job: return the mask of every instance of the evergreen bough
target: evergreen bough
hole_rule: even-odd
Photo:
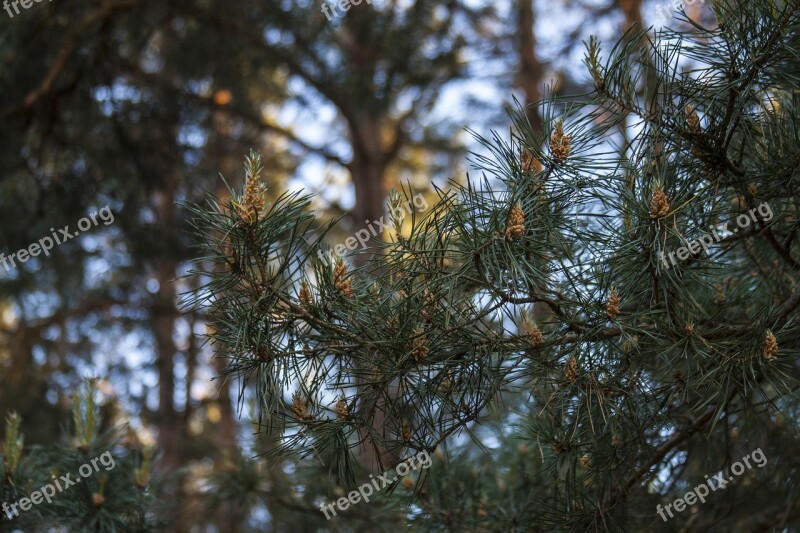
[[[290,192],[265,205],[257,154],[246,158],[246,191],[191,208],[204,251],[196,270],[206,284],[186,301],[207,308],[211,338],[241,385],[241,402],[254,399],[257,429],[275,441],[268,453],[297,461],[314,456],[346,491],[366,481],[367,473],[386,469],[421,450],[436,451],[427,482],[416,483],[416,504],[405,517],[423,528],[478,531],[625,530],[766,530],[800,525],[796,409],[800,253],[796,183],[800,178],[798,103],[798,5],[797,1],[754,0],[745,2],[713,2],[718,25],[709,29],[683,18],[690,31],[661,30],[651,42],[645,30],[631,30],[609,51],[593,39],[587,44],[586,63],[595,91],[541,102],[544,131],[533,131],[521,109],[514,110],[512,138],[481,139],[488,153],[473,158],[482,176],[440,191],[431,210],[410,215],[410,229],[390,228],[369,250],[340,263],[326,260],[324,237],[330,226],[317,223],[308,196]],[[765,468],[748,470],[725,489],[664,523],[655,511],[758,447],[769,460]],[[669,265],[660,258],[741,215],[756,212],[749,226]],[[467,433],[478,449],[463,446],[445,455],[441,450]],[[316,487],[305,485],[305,498],[318,506]],[[766,203],[775,216],[768,217],[755,208]]]

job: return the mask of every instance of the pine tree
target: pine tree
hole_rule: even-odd
[[[692,27],[691,33],[663,30],[651,43],[643,30],[631,30],[610,50],[590,40],[585,63],[596,88],[592,93],[541,102],[542,131],[532,128],[523,108],[513,112],[514,136],[483,141],[489,155],[475,157],[483,179],[450,186],[426,212],[411,208],[408,233],[399,228],[355,268],[352,259],[332,260],[323,239],[331,226],[317,223],[306,195],[288,192],[266,206],[259,194],[259,160],[254,153],[246,159],[247,188],[225,203],[214,197],[204,206],[191,206],[204,251],[196,270],[206,284],[186,302],[205,307],[214,330],[211,338],[245,394],[254,390],[258,412],[256,428],[279,439],[271,454],[296,460],[317,458],[344,492],[364,483],[369,473],[355,460],[358,447],[372,447],[386,470],[422,451],[433,455],[433,466],[410,482],[398,478],[393,487],[411,485],[417,505],[406,509],[404,518],[422,528],[477,531],[624,530],[757,530],[800,525],[797,485],[796,408],[800,252],[797,248],[798,216],[794,188],[800,161],[797,95],[800,5],[795,1],[714,2],[717,28]],[[733,476],[728,486],[666,519],[656,511],[758,449],[768,461]],[[295,499],[315,506],[331,497],[309,482]],[[628,145],[614,145],[620,124],[627,124]],[[403,190],[400,204],[414,206],[412,192]],[[478,449],[463,446],[462,435],[471,435]],[[549,314],[532,313],[532,306],[546,307]],[[397,196],[391,197],[390,213],[398,208]]]
[[[24,437],[19,433],[20,419],[14,412],[7,415],[3,445],[3,476],[0,482],[0,494],[3,506],[0,515],[0,531],[49,531],[61,527],[69,531],[152,531],[155,526],[149,512],[153,505],[151,479],[152,450],[142,446],[134,432],[126,433],[118,427],[101,432],[102,425],[96,380],[86,381],[72,400],[72,430],[67,442],[24,449]]]

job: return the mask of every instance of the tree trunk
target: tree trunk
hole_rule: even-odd
[[[387,163],[381,137],[381,117],[362,113],[349,123],[352,140],[353,158],[348,168],[351,174],[355,188],[356,202],[353,212],[354,224],[354,230],[363,229],[384,215],[384,200],[385,196],[384,183],[384,175]]]
[[[533,29],[535,24],[535,15],[532,4],[534,0],[520,0],[518,6],[518,37],[520,62],[519,67],[519,85],[525,95],[525,109],[526,115],[534,130],[538,132],[542,127],[541,117],[535,104],[541,100],[542,96],[541,86],[543,82],[544,70],[536,55],[536,42]]]

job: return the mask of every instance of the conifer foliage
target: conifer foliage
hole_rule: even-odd
[[[0,518],[0,531],[51,531],[57,528],[79,532],[108,531],[152,531],[155,527],[152,513],[153,505],[150,464],[153,451],[144,447],[133,432],[117,427],[101,430],[103,422],[97,402],[96,380],[90,378],[72,398],[72,423],[68,438],[62,443],[24,449],[24,436],[19,434],[20,417],[13,413],[7,415],[3,445],[2,478],[0,482],[0,498],[3,508]]]
[[[533,131],[521,109],[513,113],[514,136],[482,141],[489,155],[475,155],[482,179],[452,184],[425,213],[412,213],[410,230],[389,226],[360,257],[331,263],[324,254],[326,226],[315,221],[308,196],[289,192],[268,205],[261,194],[259,156],[247,156],[245,192],[192,207],[204,251],[195,271],[207,283],[186,302],[207,308],[214,343],[240,382],[242,399],[251,391],[256,395],[258,429],[277,440],[270,454],[296,460],[318,456],[346,490],[364,482],[362,454],[367,449],[384,470],[422,450],[440,453],[415,492],[419,505],[408,509],[408,519],[426,528],[469,530],[633,530],[667,528],[751,530],[800,524],[796,411],[800,261],[797,192],[800,163],[798,94],[800,9],[797,1],[757,0],[750,2],[714,2],[718,28],[691,27],[691,32],[661,31],[651,43],[642,30],[628,32],[613,48],[587,42],[586,65],[596,88],[591,94],[549,99],[541,104],[545,131]],[[745,472],[725,490],[664,522],[655,511],[757,447],[762,449],[769,464]],[[465,433],[479,438],[489,432],[500,445],[480,449],[491,457],[497,483],[483,470],[466,477],[476,456],[463,450],[443,456],[443,447]],[[695,241],[699,244],[673,262],[668,254]],[[477,422],[495,422],[478,435]],[[728,232],[711,233],[725,223]]]

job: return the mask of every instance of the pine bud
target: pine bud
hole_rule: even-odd
[[[574,383],[578,378],[578,364],[575,358],[570,358],[567,362],[564,372],[565,377],[569,382]]]
[[[650,203],[650,217],[653,219],[659,219],[668,215],[670,211],[670,206],[668,197],[658,185],[656,185],[654,193]]]
[[[686,117],[686,121],[690,131],[693,133],[699,133],[701,129],[699,117],[697,113],[691,105],[688,105],[685,110]]]
[[[235,253],[233,245],[231,243],[227,243],[224,249],[224,254],[226,262],[226,270],[235,272],[238,271],[238,264]]]
[[[570,144],[571,140],[570,136],[565,135],[563,128],[563,121],[559,118],[555,124],[555,128],[550,141],[550,150],[556,163],[559,164],[565,161],[569,157],[571,150]]]
[[[402,427],[401,436],[403,441],[407,443],[411,441],[412,435],[410,428],[409,422],[407,420],[403,420]]]
[[[598,92],[602,92],[605,90],[606,86],[600,66],[600,58],[599,51],[600,53],[599,41],[594,37],[590,37],[588,48],[587,60],[590,72],[594,80],[595,86]]]
[[[296,392],[293,396],[292,400],[292,409],[295,415],[299,418],[303,420],[313,420],[313,416],[308,410],[307,406],[307,402],[302,399],[300,394]]]
[[[260,155],[253,152],[245,159],[246,182],[245,189],[240,202],[234,204],[238,215],[240,219],[246,226],[255,223],[265,204],[264,195],[264,188],[260,181],[260,176],[262,168]]]
[[[422,313],[421,314],[424,321],[429,323],[433,321],[436,309],[436,297],[432,291],[425,289],[423,293],[424,296]]]
[[[96,507],[100,507],[105,503],[105,499],[103,495],[104,494],[97,493],[93,493],[92,496],[92,501],[94,506]]]
[[[530,173],[536,173],[541,172],[543,168],[541,163],[538,159],[534,158],[532,154],[528,150],[523,148],[521,151],[521,160],[522,172],[527,174]]]
[[[313,304],[313,297],[308,285],[305,280],[301,282],[301,286],[298,297],[301,304],[304,308],[310,308]]]
[[[524,213],[520,205],[516,204],[510,212],[505,231],[505,236],[507,240],[512,241],[514,237],[519,237],[523,235],[525,230],[525,218]]]
[[[414,487],[414,481],[411,477],[407,476],[403,478],[402,484],[405,489],[409,491],[411,491]]]
[[[540,347],[543,342],[543,335],[540,329],[536,325],[531,325],[528,329],[528,336],[530,344],[534,347]]]
[[[621,300],[618,295],[616,290],[612,290],[606,305],[607,316],[612,320],[615,320],[619,315],[620,311],[619,307]]]
[[[778,354],[779,348],[776,338],[771,331],[767,330],[764,341],[762,349],[762,356],[768,361],[773,361],[777,359],[776,355]]]
[[[341,295],[348,298],[352,297],[354,293],[351,281],[347,276],[347,268],[343,260],[339,259],[334,269],[333,282],[335,288]]]
[[[345,398],[341,398],[336,402],[335,409],[337,414],[337,418],[341,420],[348,420],[351,415],[349,411],[348,405]]]

